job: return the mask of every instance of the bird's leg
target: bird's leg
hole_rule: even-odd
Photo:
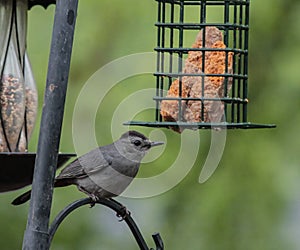
[[[81,186],[77,186],[77,187],[79,190],[80,191],[84,193],[90,197],[91,199],[90,208],[94,207],[97,202],[98,202],[99,198],[94,194],[88,192]]]
[[[120,222],[124,220],[127,216],[131,215],[131,212],[125,207],[127,206],[125,206],[119,202],[111,198],[108,199],[119,205],[120,207],[119,212],[117,212],[116,216],[120,218],[119,222],[120,220]]]
[[[126,217],[131,215],[131,212],[124,206],[123,205],[120,209],[120,211],[116,214],[118,218],[119,217],[120,218],[119,221],[120,222],[126,219]]]
[[[90,197],[92,201],[90,205],[90,208],[94,207],[95,205],[99,200],[99,199],[96,195],[92,194],[89,194],[89,198]]]

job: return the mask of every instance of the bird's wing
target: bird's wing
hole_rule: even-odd
[[[108,157],[104,158],[99,148],[97,148],[82,156],[72,162],[64,168],[61,172],[56,178],[57,179],[79,178],[82,178],[88,176],[88,175],[93,173],[104,169],[111,164],[111,159]]]

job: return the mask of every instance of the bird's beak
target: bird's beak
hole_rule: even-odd
[[[165,143],[161,141],[156,141],[158,142],[150,142],[151,147],[162,145]]]

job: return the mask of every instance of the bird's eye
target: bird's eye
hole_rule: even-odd
[[[133,142],[135,146],[137,146],[141,145],[141,141],[137,140],[136,140]]]

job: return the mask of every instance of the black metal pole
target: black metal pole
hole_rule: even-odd
[[[75,23],[77,12],[78,0],[57,0],[54,21],[50,54],[48,68],[47,78],[39,137],[32,189],[31,201],[26,230],[23,241],[23,249],[49,249],[48,239],[49,237],[48,233],[49,219],[52,200],[53,188],[53,183],[56,169],[61,130],[68,79]]]

